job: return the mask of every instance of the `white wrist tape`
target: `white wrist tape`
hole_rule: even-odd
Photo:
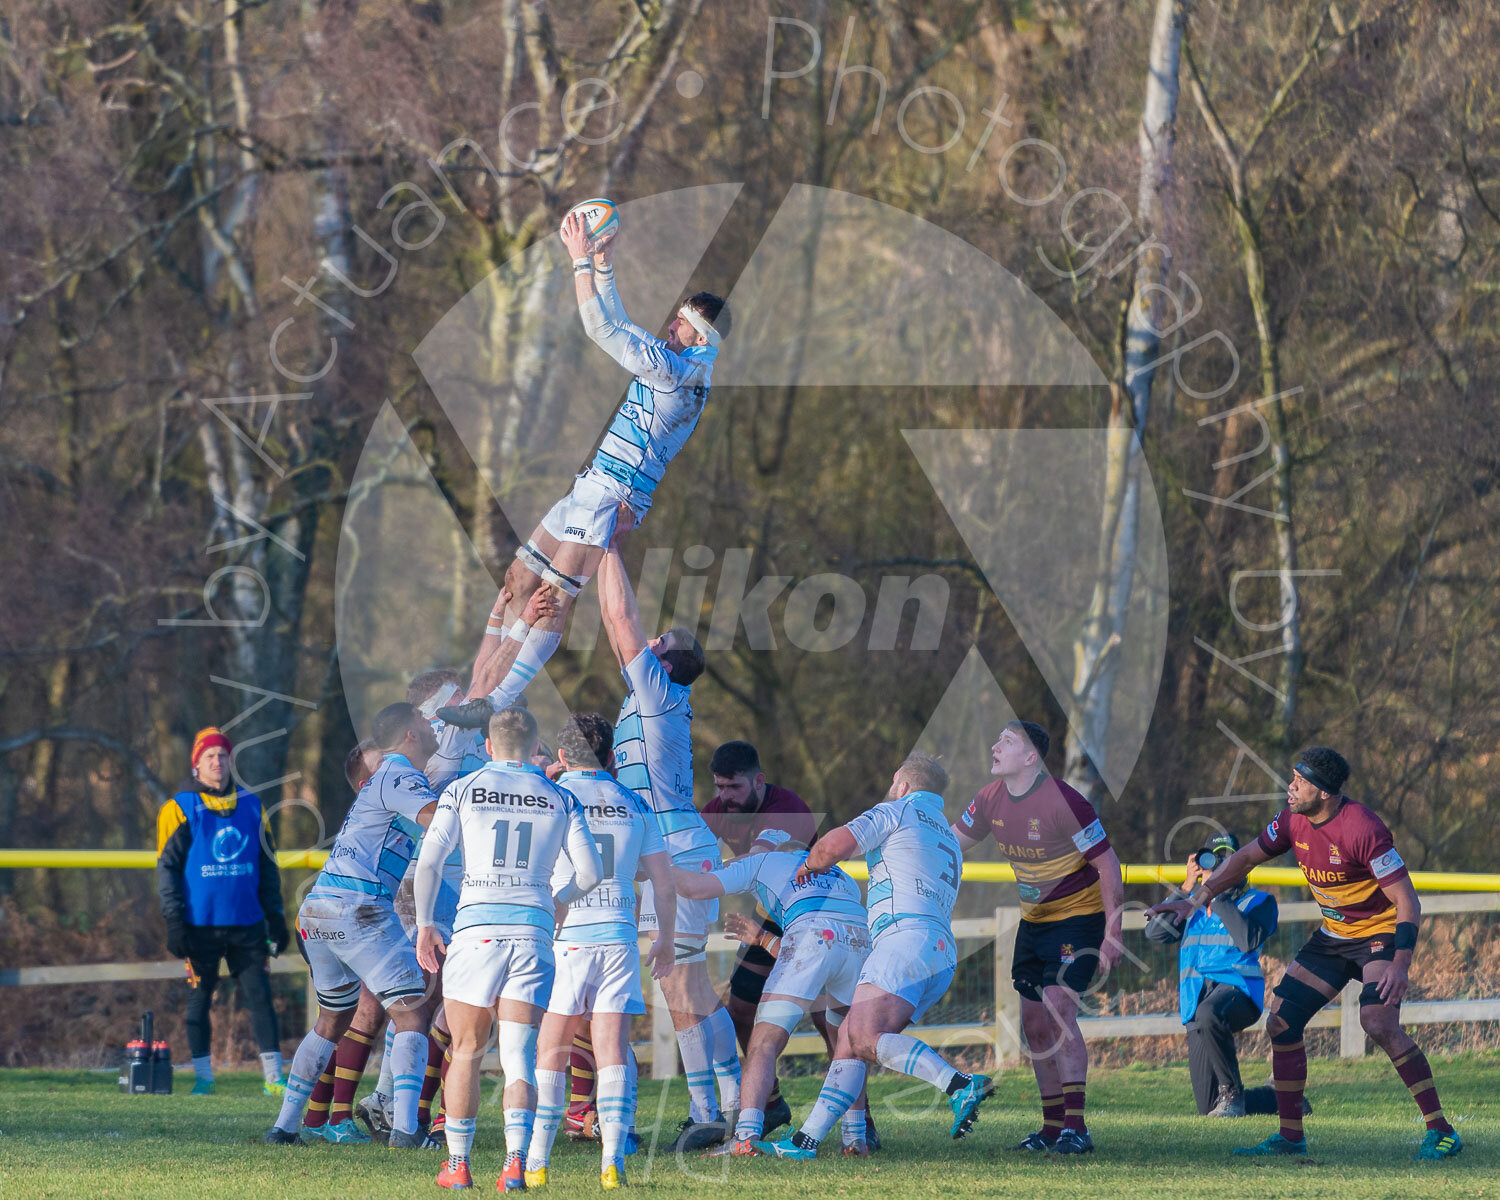
[[[530,627],[523,619],[519,619],[506,631],[506,638],[524,643],[529,635],[530,631]]]

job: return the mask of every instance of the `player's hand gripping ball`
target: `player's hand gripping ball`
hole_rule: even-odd
[[[594,198],[580,202],[571,208],[566,216],[577,214],[582,221],[591,245],[596,245],[605,239],[614,235],[619,230],[619,217],[616,205],[610,200],[603,198]]]

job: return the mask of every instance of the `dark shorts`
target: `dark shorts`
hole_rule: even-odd
[[[197,974],[201,977],[212,979],[218,976],[220,960],[226,961],[230,976],[237,976],[247,969],[265,966],[268,958],[266,923],[260,922],[255,925],[221,927],[189,926],[187,932],[187,956]]]
[[[750,1005],[758,1005],[764,990],[766,980],[776,961],[775,957],[759,946],[741,947],[729,984],[730,995]],[[783,931],[775,922],[763,918],[764,928],[779,937]]]
[[[1078,994],[1086,992],[1096,973],[1099,951],[1106,929],[1106,919],[1103,912],[1070,917],[1051,922],[1020,921],[1017,932],[1011,978],[1016,991],[1025,998],[1040,1001],[1044,987],[1063,986]]]
[[[1297,954],[1294,961],[1338,992],[1351,980],[1361,981],[1365,965],[1371,962],[1392,960],[1394,956],[1394,934],[1385,933],[1363,938],[1347,939],[1335,937],[1320,928],[1309,939]]]

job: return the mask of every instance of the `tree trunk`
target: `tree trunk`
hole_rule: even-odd
[[[1098,799],[1104,783],[1100,772],[1107,749],[1113,689],[1135,572],[1139,524],[1139,495],[1143,471],[1142,448],[1158,354],[1170,253],[1165,241],[1166,203],[1171,187],[1181,48],[1186,15],[1183,0],[1158,0],[1153,28],[1147,82],[1139,133],[1140,177],[1136,218],[1143,238],[1126,319],[1121,380],[1112,397],[1104,511],[1102,515],[1098,575],[1088,617],[1075,646],[1072,708],[1066,747],[1065,779],[1092,798]]]

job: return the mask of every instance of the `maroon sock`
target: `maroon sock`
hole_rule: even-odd
[[[353,1106],[359,1083],[370,1055],[375,1034],[351,1028],[343,1035],[338,1044],[332,1064],[335,1074],[332,1105],[329,1120],[336,1124],[353,1119]]]
[[[1085,1104],[1085,1081],[1069,1082],[1065,1080],[1062,1084],[1064,1114],[1063,1127],[1081,1133],[1087,1132],[1084,1118]]]
[[[418,1106],[419,1123],[430,1122],[432,1102],[442,1082],[442,1067],[445,1054],[451,1042],[451,1036],[434,1027],[429,1032],[429,1054]]]
[[[1452,1133],[1452,1127],[1445,1119],[1427,1058],[1420,1047],[1414,1046],[1401,1056],[1393,1056],[1392,1061],[1401,1080],[1407,1086],[1418,1106],[1429,1130],[1438,1130],[1445,1133]]]
[[[1041,1095],[1041,1107],[1043,1123],[1040,1133],[1047,1139],[1054,1140],[1061,1132],[1064,1126],[1064,1096],[1060,1093],[1055,1095]]]
[[[1272,1043],[1272,1069],[1281,1136],[1288,1141],[1303,1142],[1302,1105],[1307,1073],[1307,1060],[1304,1042],[1300,1039],[1292,1044]]]
[[[320,1128],[328,1122],[330,1105],[333,1094],[335,1074],[334,1062],[330,1061],[327,1068],[316,1084],[309,1096],[303,1119],[303,1126],[310,1128]]]

